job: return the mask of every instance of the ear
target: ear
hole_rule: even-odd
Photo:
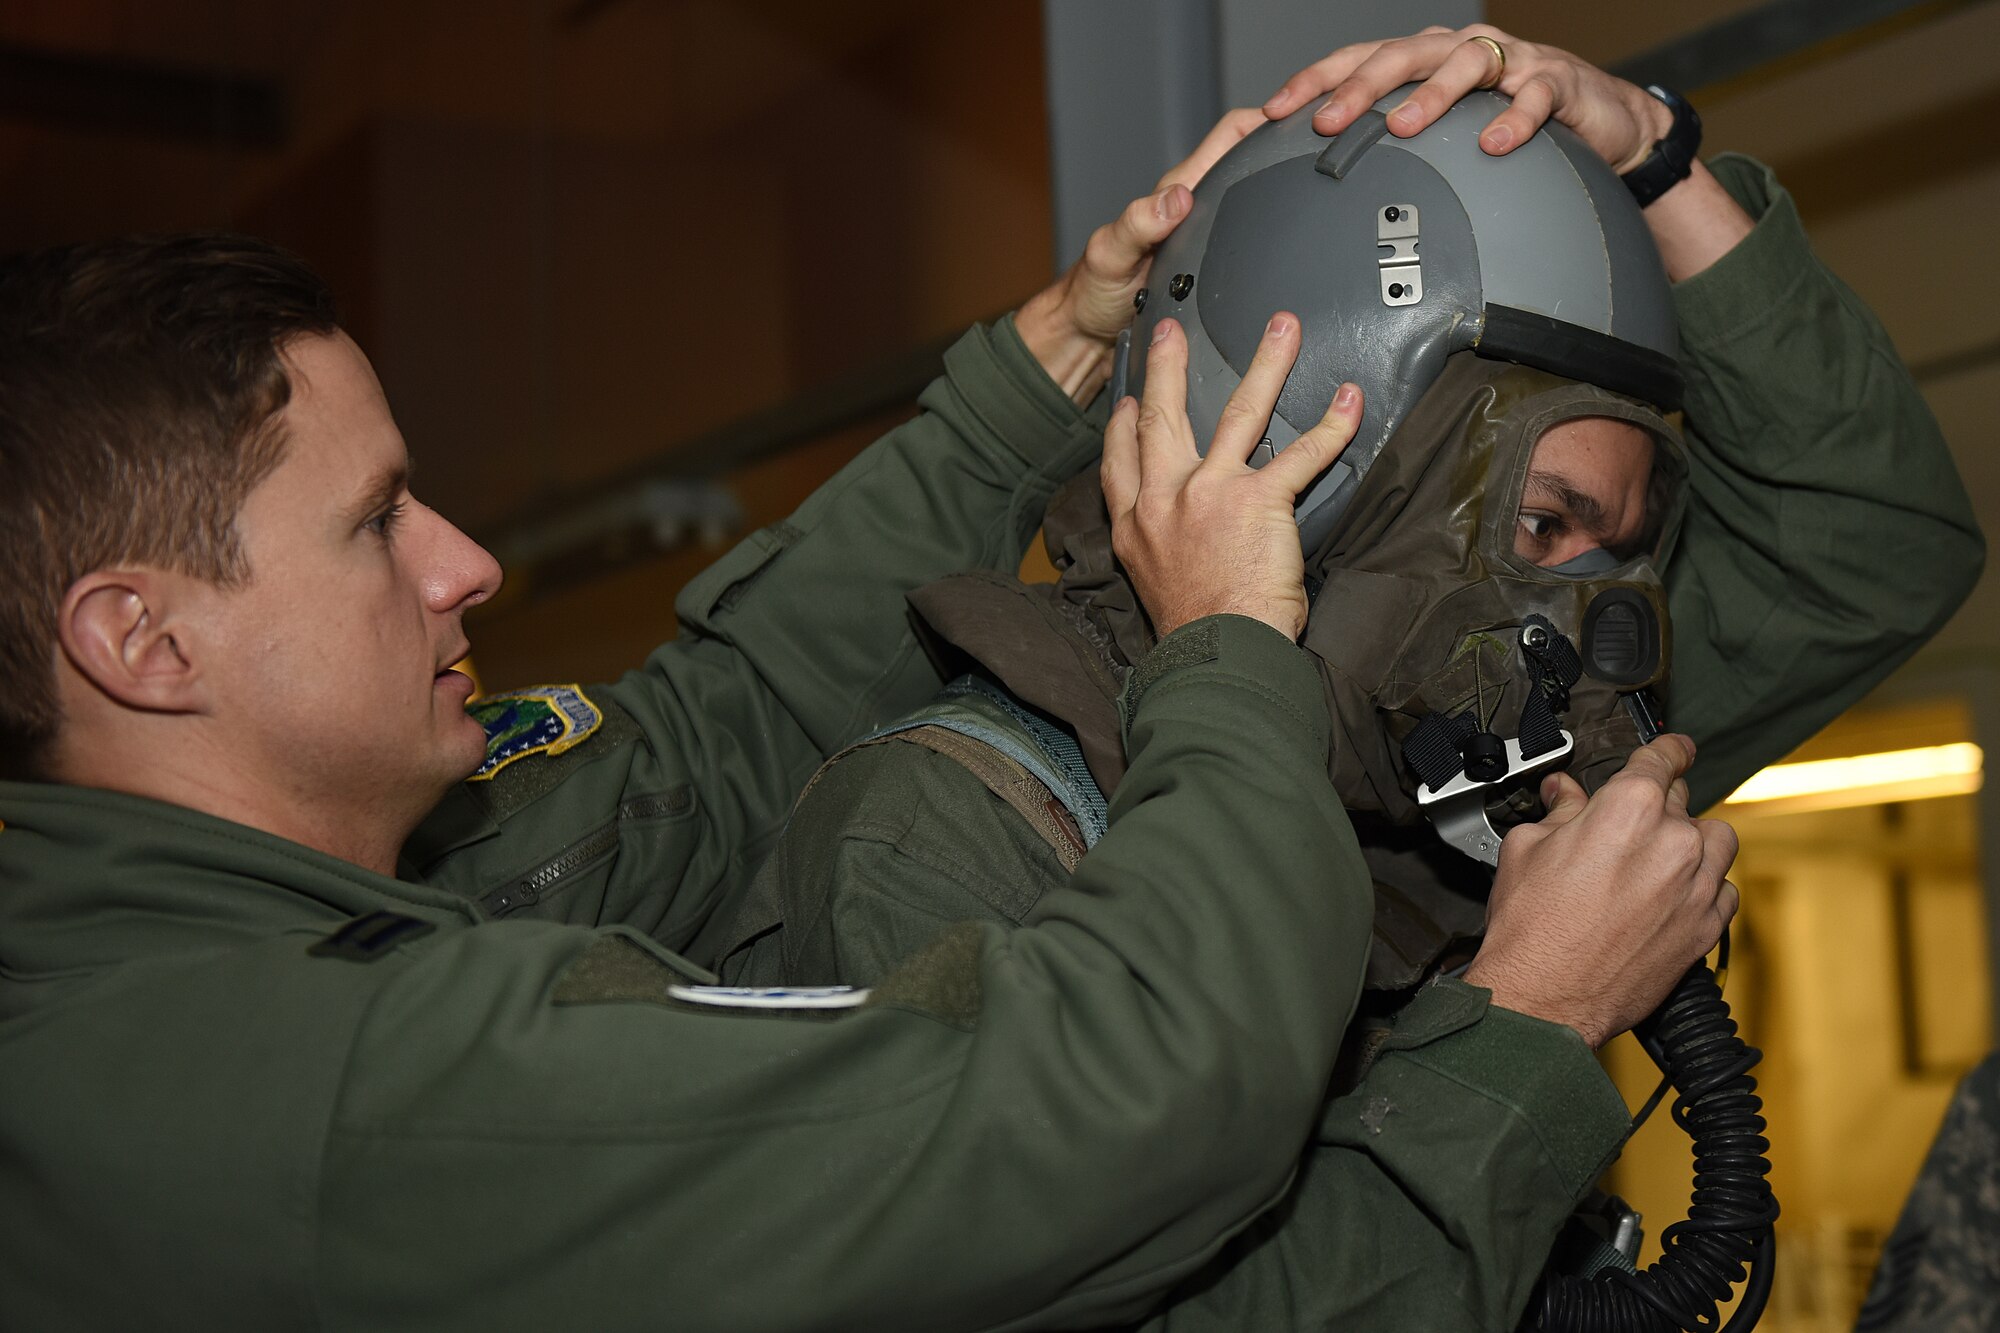
[[[107,697],[128,707],[153,712],[181,713],[199,711],[199,667],[175,630],[172,602],[180,577],[149,569],[97,571],[78,580],[67,592],[59,611],[57,629],[60,646],[73,668]]]

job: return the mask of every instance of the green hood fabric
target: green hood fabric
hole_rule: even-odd
[[[1306,563],[1307,580],[1319,590],[1302,643],[1318,660],[1337,732],[1329,773],[1348,808],[1408,824],[1418,819],[1414,779],[1398,754],[1400,744],[1424,713],[1477,708],[1482,722],[1512,736],[1530,683],[1511,633],[1528,613],[1543,615],[1578,645],[1590,600],[1608,587],[1628,587],[1648,602],[1663,632],[1655,684],[1665,675],[1667,617],[1659,570],[1672,543],[1687,467],[1678,433],[1652,408],[1601,389],[1467,353],[1457,355],[1371,467],[1341,521]],[[1126,673],[1154,641],[1150,624],[1112,554],[1109,520],[1097,478],[1074,479],[1053,498],[1045,519],[1045,542],[1060,579],[1036,586],[993,572],[953,576],[914,591],[910,601],[947,671],[975,664],[1023,699],[1073,728],[1098,784],[1110,795],[1123,771],[1116,700]],[[1587,415],[1629,420],[1654,436],[1661,503],[1655,539],[1646,553],[1598,577],[1570,577],[1539,568],[1511,551],[1514,522],[1533,444],[1549,426]],[[1621,764],[1639,738],[1609,685],[1584,676],[1562,721],[1578,736],[1572,770],[1592,788]]]
[[[1590,599],[1610,586],[1630,588],[1647,600],[1664,632],[1667,613],[1657,567],[1672,543],[1686,468],[1679,436],[1655,411],[1634,401],[1528,368],[1457,355],[1372,466],[1338,526],[1305,563],[1309,582],[1320,587],[1303,641],[1318,668],[1335,730],[1328,773],[1356,824],[1377,892],[1367,981],[1371,990],[1400,990],[1470,949],[1483,929],[1487,870],[1442,843],[1422,821],[1400,743],[1426,713],[1476,710],[1482,724],[1513,736],[1532,682],[1514,632],[1525,614],[1540,613],[1578,644]],[[1073,730],[1094,777],[1108,797],[1125,771],[1117,699],[1130,670],[1154,642],[1151,626],[1112,554],[1108,514],[1095,474],[1076,478],[1054,496],[1045,517],[1044,538],[1059,581],[1035,586],[991,571],[953,576],[916,590],[910,598],[934,654],[948,673],[974,666]],[[1548,426],[1586,415],[1629,420],[1654,435],[1664,503],[1649,551],[1599,577],[1573,578],[1539,568],[1512,553],[1513,531],[1530,453]],[[1617,769],[1640,739],[1611,686],[1583,677],[1561,722],[1577,737],[1570,769],[1591,788]],[[1663,632],[1656,679],[1664,676],[1669,647]]]
[[[1516,737],[1534,679],[1518,633],[1526,617],[1539,614],[1580,650],[1585,646],[1585,611],[1606,591],[1623,588],[1643,601],[1659,631],[1655,665],[1643,680],[1616,686],[1591,674],[1589,654],[1558,721],[1577,738],[1565,767],[1591,790],[1616,771],[1640,741],[1636,725],[1618,702],[1621,690],[1662,683],[1671,654],[1661,569],[1676,532],[1688,468],[1679,435],[1656,411],[1632,399],[1532,369],[1458,354],[1372,466],[1323,550],[1308,562],[1308,576],[1323,584],[1301,643],[1319,660],[1340,734],[1332,759],[1334,783],[1351,811],[1379,811],[1396,823],[1416,822],[1415,779],[1399,750],[1425,715],[1473,712],[1481,729]],[[1522,494],[1535,444],[1549,427],[1582,417],[1609,417],[1639,426],[1654,438],[1654,526],[1643,551],[1598,574],[1574,576],[1537,566],[1512,549]]]

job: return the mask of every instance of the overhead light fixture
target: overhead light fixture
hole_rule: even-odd
[[[1977,744],[1962,742],[1830,759],[1780,764],[1765,768],[1746,781],[1724,802],[1729,808],[1756,805],[1764,808],[1743,813],[1788,813],[1917,800],[1978,792],[1983,782],[1983,752]]]

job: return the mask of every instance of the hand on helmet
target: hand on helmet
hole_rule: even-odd
[[[1639,165],[1671,127],[1672,116],[1665,106],[1632,83],[1614,77],[1560,48],[1524,41],[1485,23],[1454,30],[1435,26],[1411,37],[1346,46],[1294,75],[1264,104],[1264,115],[1277,120],[1330,90],[1332,95],[1313,118],[1314,128],[1327,135],[1338,134],[1382,97],[1406,83],[1422,83],[1388,118],[1390,132],[1400,137],[1415,135],[1491,77],[1495,63],[1492,52],[1472,38],[1486,36],[1505,50],[1505,70],[1496,88],[1515,103],[1483,128],[1479,142],[1486,152],[1500,156],[1527,140],[1552,116],[1577,134],[1621,174]]]
[[[1206,456],[1200,454],[1186,410],[1187,340],[1177,320],[1160,320],[1148,356],[1143,406],[1128,397],[1118,404],[1107,427],[1101,478],[1112,525],[1113,546],[1160,636],[1208,614],[1235,613],[1258,619],[1295,639],[1304,627],[1307,610],[1302,553],[1293,508],[1296,496],[1336,459],[1355,433],[1361,414],[1361,392],[1352,384],[1342,385],[1323,420],[1258,469],[1248,461],[1262,439],[1301,343],[1298,318],[1281,312],[1269,325],[1250,366],[1228,403]]]
[[[1152,193],[1131,203],[1118,218],[1098,228],[1089,239],[1083,257],[1051,285],[1025,304],[1016,317],[1016,328],[1031,353],[1075,401],[1086,404],[1109,377],[1115,336],[1133,319],[1135,295],[1145,283],[1153,253],[1187,214],[1192,202],[1191,189],[1223,154],[1266,120],[1255,108],[1228,112],[1188,158],[1164,174]]]
[[[1576,1029],[1594,1049],[1651,1014],[1689,967],[1712,949],[1738,907],[1738,890],[1724,878],[1737,852],[1736,834],[1726,823],[1688,816],[1685,774],[1695,750],[1688,738],[1668,734],[1635,752],[1625,767],[1589,799],[1568,775],[1552,775],[1542,786],[1549,813],[1540,823],[1516,827],[1503,841],[1483,945],[1465,980],[1492,990],[1493,1003]]]

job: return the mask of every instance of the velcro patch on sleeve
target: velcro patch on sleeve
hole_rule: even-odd
[[[1128,733],[1140,702],[1147,691],[1164,676],[1178,669],[1215,660],[1219,653],[1220,633],[1212,620],[1198,622],[1178,629],[1161,641],[1136,667],[1126,682],[1121,698],[1124,727]]]
[[[578,685],[539,686],[483,698],[468,704],[468,712],[482,725],[487,737],[486,758],[467,781],[486,781],[513,762],[536,754],[559,755],[588,739],[603,723],[604,713],[586,696]]]
[[[584,1004],[629,1001],[671,1003],[671,989],[699,979],[694,974],[677,971],[667,962],[633,940],[617,934],[602,935],[564,968],[550,997],[555,1004]]]
[[[892,1006],[915,1010],[967,1031],[976,1027],[983,1004],[983,986],[980,969],[983,947],[983,932],[976,922],[960,922],[947,928],[875,986],[866,999],[870,1007]]]

